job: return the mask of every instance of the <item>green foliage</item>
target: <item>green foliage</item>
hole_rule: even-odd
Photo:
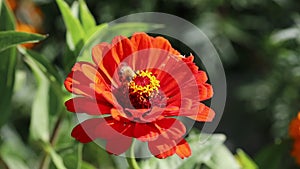
[[[0,75],[3,79],[1,80],[0,87],[0,92],[2,95],[4,101],[1,101],[0,106],[0,110],[2,113],[2,117],[0,121],[0,126],[6,121],[9,116],[10,110],[10,105],[14,84],[15,70],[17,59],[16,48],[12,46],[28,42],[37,42],[45,38],[45,36],[34,34],[25,33],[12,31],[14,28],[14,19],[11,12],[8,9],[5,4],[3,5],[1,0],[0,21],[1,19],[0,30],[0,53],[1,57],[0,70]]]
[[[79,0],[79,7],[80,15],[80,19],[82,23],[84,30],[86,30],[86,32],[88,32],[94,28],[95,26],[96,28],[96,22],[94,18],[90,12],[85,2],[83,1],[85,0]]]
[[[1,31],[0,34],[0,52],[3,51],[8,48],[12,46],[13,46],[24,43],[29,42],[37,42],[45,38],[45,36],[37,34],[33,34],[21,32],[9,31]]]
[[[228,133],[228,142],[232,149],[228,149],[224,143],[225,135],[214,134],[206,140],[207,136],[193,133],[187,138],[194,154],[189,158],[181,161],[176,155],[163,160],[153,158],[142,160],[140,164],[142,169],[152,168],[207,169],[241,168],[246,169],[266,169],[296,168],[294,160],[290,156],[291,142],[287,141],[287,129],[290,121],[299,110],[300,90],[300,47],[300,26],[299,2],[294,0],[281,1],[277,0],[271,1],[230,0],[226,1],[193,0],[191,1],[175,0],[171,3],[165,0],[141,1],[133,1],[89,0],[87,5],[84,0],[75,1],[71,0],[38,1],[44,13],[45,27],[50,36],[33,50],[24,49],[15,45],[30,42],[39,42],[47,37],[42,35],[18,32],[14,32],[16,22],[14,16],[3,0],[0,0],[0,92],[1,96],[0,103],[1,116],[0,121],[0,168],[19,169],[39,168],[40,167],[53,169],[78,168],[89,169],[104,168],[111,169],[115,168],[122,169],[127,166],[126,159],[119,157],[111,156],[94,143],[83,145],[74,141],[70,134],[74,124],[74,115],[66,112],[63,102],[71,96],[63,88],[63,80],[77,60],[84,61],[91,61],[91,50],[94,45],[101,42],[110,42],[115,35],[130,36],[133,32],[147,31],[160,28],[164,25],[149,23],[122,23],[110,24],[104,23],[116,18],[133,12],[150,11],[160,11],[177,15],[191,21],[203,30],[208,36],[219,51],[227,73],[229,86],[227,106],[219,131]],[[15,85],[15,76],[16,72],[23,74],[28,83],[19,83]],[[242,147],[250,156],[238,148],[236,156],[230,152],[237,147]],[[30,89],[26,96],[18,97],[25,89]],[[264,147],[268,143],[272,143],[277,140],[276,144]],[[22,102],[18,98],[29,99]],[[17,57],[23,55],[22,60]],[[250,157],[256,156],[254,161]],[[58,6],[58,10],[52,9]],[[23,105],[17,105],[20,101]]]
[[[26,145],[22,140],[20,136],[16,130],[7,126],[3,126],[5,127],[2,127],[0,133],[3,138],[6,138],[1,141],[0,152],[0,156],[7,166],[11,169],[19,169],[25,168],[23,169],[32,168],[36,168],[37,160],[36,162],[37,157],[33,150],[26,146]]]
[[[30,132],[31,136],[33,140],[40,140],[44,142],[49,142],[49,111],[48,103],[49,81],[33,60],[29,57],[27,57],[26,60],[27,63],[31,68],[34,74],[37,81],[37,89],[35,98],[33,102],[31,115]]]
[[[73,15],[71,10],[67,4],[67,3],[62,0],[56,0],[56,1],[61,12],[67,29],[67,34],[69,34],[70,38],[69,42],[68,40],[68,45],[71,50],[72,51],[76,54],[78,54],[80,51],[84,43],[85,34],[84,30],[81,25],[80,21]]]
[[[0,75],[1,79],[0,84],[0,91],[2,99],[1,98],[0,107],[1,116],[0,121],[0,127],[5,123],[9,117],[9,116],[11,109],[11,101],[14,84],[15,70],[17,59],[16,50],[14,47],[3,51],[0,51],[1,60],[0,65]],[[6,6],[1,0],[0,2],[1,6],[0,7],[0,21],[1,19],[0,27],[0,31],[14,30],[14,20],[11,13]],[[1,41],[0,41],[0,43],[5,43]]]
[[[239,162],[241,165],[243,169],[258,169],[258,167],[255,163],[243,150],[239,149],[238,148],[236,158]]]
[[[64,164],[62,159],[60,155],[58,155],[52,147],[53,146],[47,145],[46,144],[45,149],[49,154],[50,154],[51,158],[57,169],[67,169]]]
[[[290,152],[289,152],[291,148],[290,147],[290,143],[287,141],[283,142],[281,142],[272,144],[267,146],[258,153],[255,159],[255,160],[260,168],[278,169],[285,168],[290,164],[286,163],[288,162]]]

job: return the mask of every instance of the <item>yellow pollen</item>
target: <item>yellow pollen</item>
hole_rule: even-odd
[[[137,71],[135,75],[134,75],[132,79],[129,83],[128,88],[129,86],[129,93],[141,102],[148,101],[149,97],[158,92],[158,88],[160,87],[160,81],[156,79],[156,77],[152,74],[153,73],[148,71],[144,71],[140,70],[142,71]]]

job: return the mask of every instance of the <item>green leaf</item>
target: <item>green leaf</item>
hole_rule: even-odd
[[[6,2],[2,0],[0,3],[1,4],[0,9],[0,21],[1,19],[0,26],[0,31],[10,30],[14,30],[15,28],[15,21],[13,13],[11,12],[5,3]]]
[[[1,15],[3,1],[1,0],[0,1],[0,13]]]
[[[10,115],[11,109],[11,100],[13,92],[15,77],[15,69],[17,61],[16,49],[13,46],[12,48],[2,51],[0,51],[1,62],[0,63],[0,75],[1,79],[0,84],[0,91],[1,95],[0,110],[1,114],[0,123],[0,127],[6,122]],[[0,9],[0,31],[5,30],[13,30],[14,28],[14,22],[15,22],[11,12],[4,3],[4,6],[2,0],[1,4],[2,4]]]
[[[7,166],[11,169],[32,168],[37,168],[36,164],[36,160],[37,156],[36,155],[22,140],[20,136],[17,132],[16,130],[15,130],[6,125],[1,128],[0,132],[1,138],[2,136],[0,150],[0,155],[3,160]]]
[[[5,163],[9,169],[29,169],[29,167],[24,163],[25,162],[19,159],[15,156],[8,154],[4,155],[2,155],[2,158]]]
[[[64,164],[62,159],[60,155],[56,153],[56,151],[50,146],[52,145],[46,145],[45,147],[46,153],[47,151],[50,155],[53,162],[57,169],[67,169]]]
[[[49,101],[48,109],[49,107],[48,112],[51,114],[56,114],[61,113],[64,108],[63,100],[66,98],[64,97],[70,93],[66,93],[62,87],[62,81],[58,71],[45,57],[45,56],[38,53],[34,51],[23,49],[25,48],[19,48],[19,50],[27,59],[27,57],[32,59],[50,83],[50,87],[47,96]]]
[[[270,37],[270,42],[274,44],[280,43],[283,42],[290,40],[299,38],[300,36],[300,31],[299,27],[289,27],[289,28],[277,31],[273,33]]]
[[[13,92],[15,77],[15,70],[17,61],[16,48],[12,48],[7,50],[0,52],[1,59],[0,66],[0,75],[1,79],[0,84],[0,91],[1,95],[0,110],[1,114],[0,123],[0,127],[6,122],[9,117],[11,110],[11,100]]]
[[[225,145],[221,145],[215,150],[213,155],[212,156],[210,160],[205,163],[209,168],[214,169],[222,169],[226,168],[235,169],[239,169],[241,168],[239,164],[234,157],[234,156],[228,149]]]
[[[57,83],[61,83],[62,81],[57,69],[46,59],[46,57],[34,51],[22,48],[19,48],[19,51],[23,54],[28,57],[30,57],[37,63],[39,67],[47,77],[49,80],[50,81],[56,81]]]
[[[100,146],[95,143],[91,143],[84,145],[84,146],[83,157],[85,157],[85,159],[89,159],[89,163],[97,167],[98,169],[101,165],[101,169],[103,166],[103,168],[112,169],[112,168],[114,161],[113,162],[112,158],[120,158],[124,160],[126,165],[126,159],[121,157],[115,156],[117,157],[109,155],[106,151],[101,148],[98,147]],[[100,157],[102,158],[99,158]],[[124,166],[123,167],[124,169]]]
[[[258,169],[258,167],[255,163],[243,150],[239,149],[237,151],[236,158],[240,163],[241,164],[243,169]]]
[[[41,35],[37,34],[25,33],[25,32],[7,31],[4,31],[0,32],[0,51],[2,51],[12,46],[18,45],[19,44],[33,42],[37,42],[45,38],[46,36]]]
[[[34,61],[34,60],[29,57],[26,57],[25,60],[34,73],[37,83],[37,88],[35,98],[33,102],[31,114],[30,131],[31,138],[36,141],[41,140],[44,142],[48,142],[49,140],[49,109],[48,105],[49,101],[48,102],[49,96],[48,98],[49,86],[49,82],[47,78],[43,73],[38,66]]]
[[[62,14],[63,19],[67,29],[67,35],[69,32],[70,40],[68,44],[70,49],[73,51],[78,54],[82,47],[84,43],[85,32],[84,31],[78,19],[73,15],[71,10],[67,3],[65,1],[61,0],[56,0],[57,3],[60,10]]]
[[[90,12],[84,0],[79,0],[80,16],[81,21],[84,29],[87,34],[92,28],[96,27],[96,22],[94,18]]]
[[[263,169],[265,168],[272,169],[280,169],[284,167],[282,164],[283,160],[285,156],[289,157],[289,142],[279,142],[281,143],[276,143],[268,146],[261,150],[255,158],[255,160],[258,166]]]
[[[192,150],[192,156],[187,159],[177,168],[180,169],[187,169],[191,168],[191,164],[193,166],[201,165],[199,164],[204,164],[208,166],[208,164],[212,163],[212,159],[213,159],[216,152],[222,147],[224,142],[226,138],[224,135],[220,134],[208,135],[204,134],[200,134],[200,138],[197,134],[193,134],[192,137],[187,140],[189,143]],[[230,168],[233,169],[235,168]]]

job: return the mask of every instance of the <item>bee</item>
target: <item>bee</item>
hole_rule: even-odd
[[[136,74],[131,68],[131,67],[127,65],[127,63],[122,62],[119,67],[118,71],[119,79],[121,83],[128,83],[133,79]]]

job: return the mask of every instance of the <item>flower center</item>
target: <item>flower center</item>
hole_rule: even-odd
[[[150,108],[151,106],[150,99],[158,94],[158,89],[160,86],[160,81],[156,79],[156,77],[151,73],[153,72],[143,71],[142,70],[136,72],[132,79],[128,84],[129,93],[129,97],[132,105],[137,109],[142,108]]]

